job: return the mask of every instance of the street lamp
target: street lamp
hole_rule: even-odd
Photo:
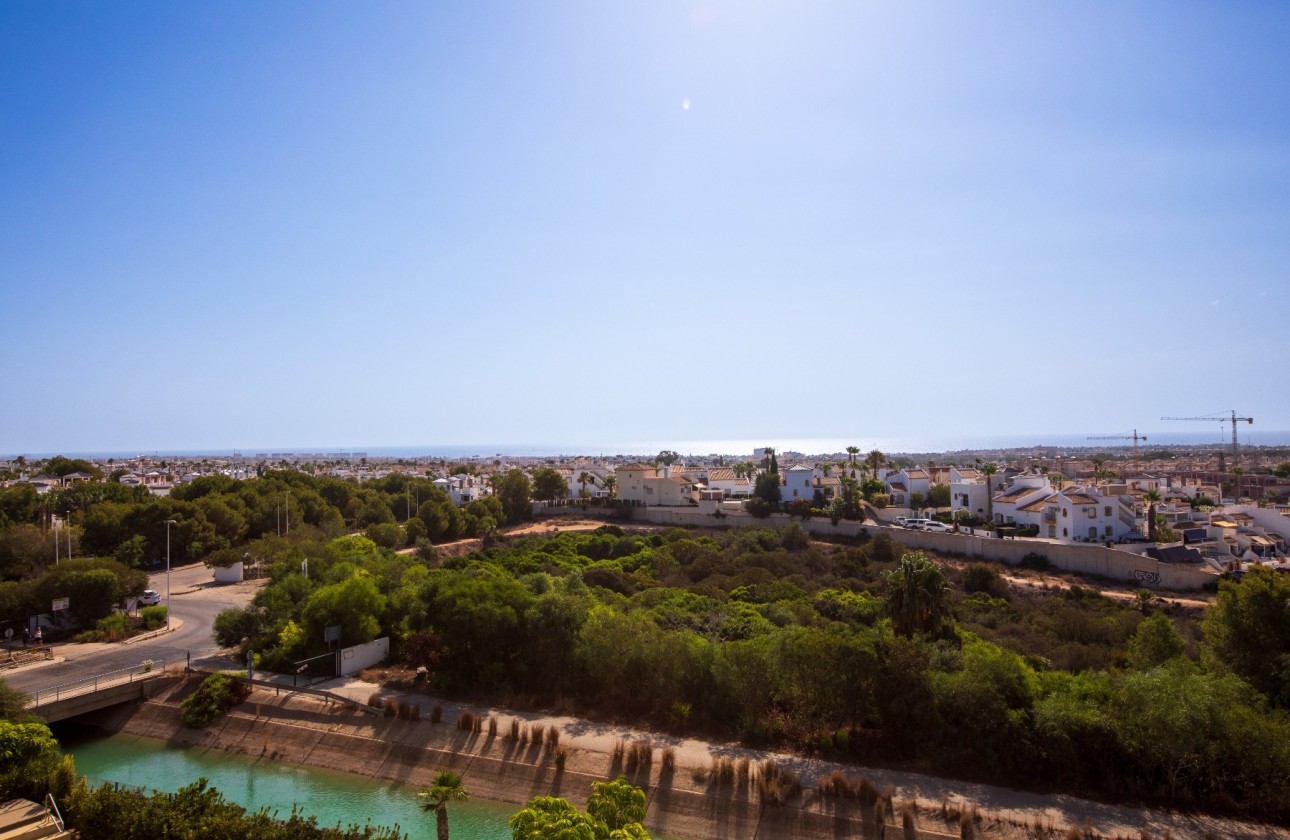
[[[171,626],[171,622],[170,599],[171,595],[170,576],[171,565],[170,542],[170,526],[179,524],[174,520],[166,520],[166,607],[167,611],[166,616],[166,627],[168,631]]]

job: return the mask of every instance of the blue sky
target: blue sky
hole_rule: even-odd
[[[381,3],[58,3],[12,0],[0,5],[0,283],[3,287],[0,452],[375,446],[527,442],[566,445],[715,438],[855,438],[1040,433],[1105,433],[1165,427],[1157,418],[1238,409],[1267,429],[1287,429],[1290,306],[1290,5],[1275,3]]]

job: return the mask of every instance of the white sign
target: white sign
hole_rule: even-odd
[[[69,598],[64,597],[62,598],[55,598],[52,602],[52,611],[55,612],[69,610]]]

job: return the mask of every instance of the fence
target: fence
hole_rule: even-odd
[[[166,661],[145,660],[139,666],[111,671],[75,680],[51,687],[30,692],[29,708],[35,708],[67,698],[95,692],[108,687],[157,677],[166,671]]]

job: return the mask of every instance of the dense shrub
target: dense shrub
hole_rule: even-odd
[[[153,630],[158,629],[166,624],[167,612],[167,607],[163,605],[146,606],[139,610],[139,614],[144,626],[144,630]]]
[[[244,701],[250,695],[250,685],[238,675],[222,672],[211,675],[204,679],[196,691],[181,702],[181,719],[186,726],[197,728],[207,726],[223,713]]]

